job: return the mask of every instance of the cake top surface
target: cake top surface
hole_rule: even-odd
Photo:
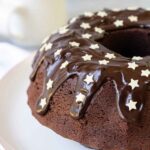
[[[120,116],[128,121],[134,121],[138,119],[140,114],[144,107],[145,100],[147,100],[145,96],[145,91],[150,91],[150,50],[148,55],[143,57],[139,56],[134,56],[130,58],[125,57],[105,47],[98,42],[97,41],[104,38],[108,34],[115,31],[137,28],[149,30],[150,24],[150,11],[145,10],[140,8],[141,9],[119,10],[105,10],[93,13],[94,12],[87,12],[78,17],[71,19],[67,25],[61,28],[43,41],[41,48],[37,53],[33,65],[33,72],[30,79],[34,80],[38,69],[42,63],[46,63],[45,74],[45,78],[43,90],[41,96],[37,101],[37,113],[44,115],[47,111],[53,95],[62,84],[69,78],[73,76],[78,78],[74,95],[74,101],[70,109],[71,116],[75,118],[79,118],[83,116],[91,102],[92,98],[98,89],[104,85],[107,81],[111,81],[114,83],[114,87],[116,91],[116,103],[118,110]]]

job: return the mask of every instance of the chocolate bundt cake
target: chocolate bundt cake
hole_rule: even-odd
[[[36,55],[32,66],[33,70],[31,77],[31,83],[28,92],[28,103],[31,108],[34,117],[42,124],[53,130],[64,137],[68,138],[94,149],[103,150],[150,150],[150,11],[141,8],[135,9],[129,9],[121,10],[105,10],[93,13],[89,12],[70,20],[67,26],[63,27],[44,40],[40,49]]]

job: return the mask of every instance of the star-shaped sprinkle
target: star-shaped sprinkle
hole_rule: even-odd
[[[127,10],[133,10],[131,11],[136,10],[139,8],[136,6],[130,6],[132,7],[128,7]]]
[[[83,103],[84,105],[86,97],[84,94],[80,93],[77,95],[76,96],[76,102],[79,103]]]
[[[95,14],[91,12],[86,12],[85,11],[84,16],[89,17],[91,17]]]
[[[71,45],[73,47],[79,47],[80,45],[80,43],[73,41],[68,43],[70,44],[68,45]]]
[[[105,60],[99,60],[99,64],[102,65],[106,65],[110,62],[109,61],[104,59]]]
[[[133,55],[132,60],[138,60],[136,61],[141,60],[144,58],[139,56],[134,56]]]
[[[92,44],[91,43],[90,48],[94,50],[94,49],[98,49],[99,47],[99,45],[97,44]]]
[[[54,54],[55,57],[59,56],[61,54],[62,50],[63,49],[58,49]]]
[[[68,32],[69,30],[69,28],[68,30],[66,26],[59,29],[59,34],[64,34]]]
[[[133,91],[136,87],[139,87],[138,80],[131,79],[130,83],[127,85],[130,85]]]
[[[129,22],[137,22],[138,21],[138,17],[133,15],[132,15],[127,18],[131,21]]]
[[[48,43],[45,47],[45,51],[47,51],[51,49],[53,45],[52,43]]]
[[[77,19],[77,17],[75,17],[70,20],[70,24],[74,23]]]
[[[128,64],[128,68],[130,68],[134,70],[138,67],[138,64],[134,63],[136,62],[131,62],[129,63]]]
[[[47,90],[51,89],[53,85],[53,82],[50,78],[49,81],[47,83]]]
[[[44,44],[49,40],[49,36],[47,36],[42,42],[42,44]]]
[[[88,23],[82,22],[84,23],[81,23],[80,27],[84,29],[90,29],[91,27],[89,23]]]
[[[91,55],[85,54],[87,55],[82,56],[83,60],[86,61],[90,61],[92,57],[92,55]]]
[[[103,18],[103,17],[107,16],[107,13],[104,11],[100,11],[96,14],[99,16]]]
[[[132,100],[130,100],[129,103],[126,104],[126,105],[129,109],[129,111],[134,110],[135,110],[137,109],[136,104],[138,103]]]
[[[116,27],[120,27],[124,25],[124,24],[123,20],[116,20],[114,23],[114,24]]]
[[[118,8],[113,8],[113,11],[116,12],[120,11],[122,9]]]
[[[94,82],[93,77],[93,75],[86,75],[86,78],[83,80],[88,84],[89,84]]]
[[[98,33],[102,34],[106,31],[104,30],[103,29],[99,27],[96,27],[94,28],[95,32],[99,32]]]
[[[116,56],[112,53],[106,53],[105,58],[112,59],[116,58]]]
[[[86,33],[81,35],[83,36],[81,37],[88,39],[93,35]]]
[[[42,98],[40,101],[39,105],[42,109],[43,108],[45,107],[47,103],[46,98]]]
[[[69,63],[70,62],[66,61],[65,62],[61,64],[60,69],[66,68],[66,67]]]
[[[150,74],[150,70],[148,69],[144,70],[141,71],[141,76],[149,77]]]

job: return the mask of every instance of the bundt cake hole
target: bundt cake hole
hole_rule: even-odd
[[[150,55],[150,31],[149,29],[134,28],[130,29],[114,31],[108,34],[102,39],[96,41],[102,44],[109,49],[118,53],[126,57],[130,57],[131,58],[134,56],[145,56]]]

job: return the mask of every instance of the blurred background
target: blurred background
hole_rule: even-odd
[[[64,25],[68,19],[73,17],[86,11],[96,11],[100,10],[104,8],[122,8],[138,6],[139,7],[146,7],[146,8],[150,7],[150,0],[0,0],[0,79],[15,65],[27,57],[32,53],[38,49],[41,43],[42,39],[58,28]]]

